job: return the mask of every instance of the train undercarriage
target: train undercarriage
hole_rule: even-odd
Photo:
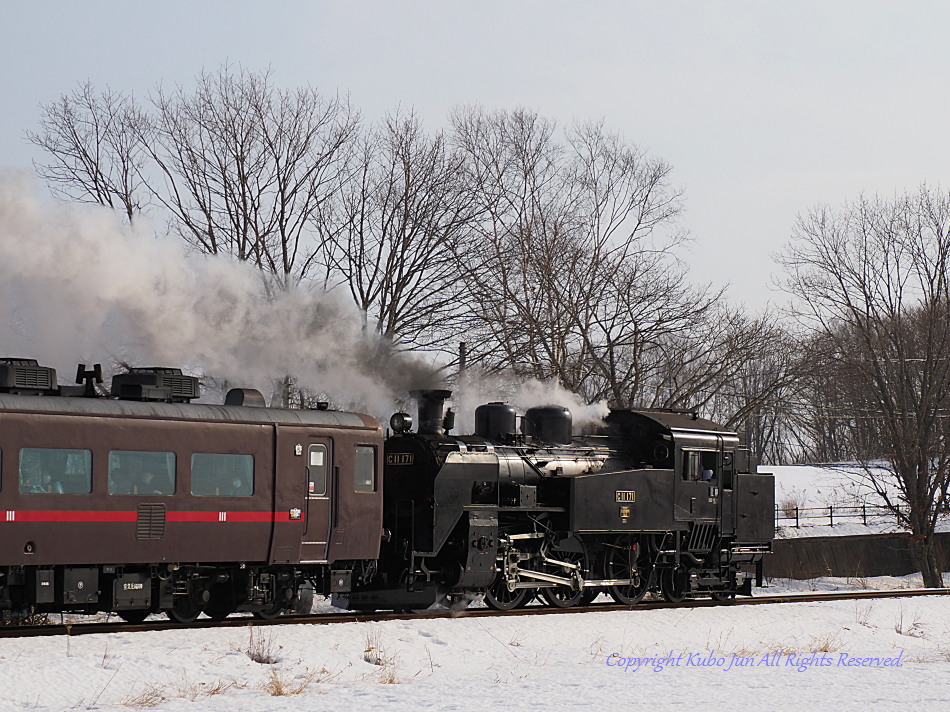
[[[751,595],[752,578],[762,582],[761,556],[769,550],[767,545],[741,547],[717,534],[713,525],[700,525],[684,531],[620,533],[598,532],[575,533],[555,530],[540,516],[527,525],[522,521],[501,526],[495,545],[493,566],[480,576],[484,586],[470,585],[479,577],[472,552],[486,542],[461,526],[438,555],[410,554],[398,569],[390,566],[390,573],[368,590],[358,590],[347,600],[351,608],[370,610],[391,608],[409,610],[423,609],[438,601],[461,607],[478,598],[495,610],[509,610],[529,605],[535,599],[550,607],[563,608],[589,604],[603,592],[619,604],[635,605],[650,593],[672,603],[698,597],[724,600],[740,595]]]
[[[163,613],[171,620],[182,623],[194,622],[202,613],[215,620],[221,620],[236,612],[248,612],[258,619],[271,619],[287,612],[310,613],[314,593],[327,587],[328,571],[304,571],[291,566],[275,567],[255,566],[236,563],[210,565],[190,564],[166,564],[143,567],[118,565],[41,567],[37,566],[8,567],[0,572],[0,613],[5,622],[30,620],[48,613],[69,613],[92,614],[109,611],[128,622],[137,623],[154,613]]]
[[[721,548],[697,554],[676,548],[677,532],[635,534],[567,536],[561,539],[552,539],[536,533],[515,533],[503,537],[499,552],[496,578],[485,591],[484,602],[493,609],[506,610],[526,605],[536,598],[553,607],[569,607],[589,603],[602,593],[607,593],[617,604],[632,605],[638,603],[650,592],[669,602],[680,602],[687,598],[709,596],[721,601],[739,594],[751,595],[751,573],[743,570],[751,557],[745,555],[733,556],[729,549]]]

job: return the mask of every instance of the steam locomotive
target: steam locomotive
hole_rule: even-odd
[[[618,603],[634,604],[652,590],[671,603],[699,595],[722,599],[751,592],[753,574],[761,585],[763,555],[769,552],[774,534],[774,480],[771,474],[750,474],[750,455],[736,434],[691,412],[612,410],[601,427],[584,437],[573,438],[571,412],[553,405],[530,408],[522,417],[507,403],[489,403],[476,408],[474,436],[449,435],[455,416],[442,413],[450,391],[417,391],[420,426],[412,433],[408,414],[396,414],[391,421],[393,435],[386,440],[383,526],[386,533],[375,576],[348,598],[351,608],[421,608],[446,598],[460,600],[483,594],[488,607],[505,610],[525,605],[537,597],[550,606],[565,607],[585,603],[605,591]]]
[[[113,377],[109,397],[100,396],[101,370],[79,367],[75,385],[58,385],[55,371],[28,359],[0,359],[0,612],[5,618],[52,611],[111,611],[132,622],[159,611],[180,622],[246,611],[264,619],[307,607],[306,590],[336,597],[354,609],[418,609],[439,601],[467,601],[479,596],[493,608],[510,609],[538,597],[552,606],[573,606],[606,591],[617,601],[633,604],[651,590],[672,601],[705,594],[720,598],[748,593],[773,536],[774,493],[771,475],[749,474],[748,455],[736,435],[690,413],[613,411],[600,429],[575,440],[569,411],[551,406],[530,409],[522,416],[502,402],[478,407],[474,436],[452,436],[452,414],[443,410],[449,391],[417,391],[420,425],[414,433],[407,413],[394,414],[386,440],[380,424],[370,416],[327,409],[291,410],[264,407],[264,397],[252,389],[231,389],[222,406],[190,402],[199,396],[198,380],[172,368],[137,368]]]

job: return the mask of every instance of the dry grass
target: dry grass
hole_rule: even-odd
[[[509,646],[516,647],[520,647],[524,641],[527,636],[526,630],[522,629],[518,629],[514,631],[508,643]]]
[[[132,689],[120,703],[122,706],[134,708],[150,708],[172,699],[185,699],[194,703],[201,698],[222,694],[231,689],[243,689],[246,685],[234,679],[209,682],[195,682],[188,679],[187,675],[183,673],[181,678],[177,682],[166,685],[160,685],[148,683],[140,690]]]
[[[282,647],[276,644],[275,638],[264,628],[252,626],[248,626],[249,632],[248,644],[243,651],[251,660],[257,663],[271,665],[276,663],[280,659],[278,654]]]
[[[898,634],[914,637],[923,637],[921,621],[921,615],[919,611],[914,611],[912,614],[906,616],[902,602],[899,607],[898,617],[895,622],[894,629]]]
[[[137,692],[132,690],[127,694],[120,704],[127,707],[138,708],[147,708],[154,707],[167,700],[164,687],[148,683],[143,688]]]
[[[379,626],[370,626],[364,635],[364,643],[363,660],[374,665],[384,665],[384,655],[381,642],[381,631]]]
[[[434,674],[434,667],[441,667],[440,663],[435,663],[433,659],[431,651],[427,644],[424,648],[427,655],[430,669],[430,674]]]
[[[869,582],[867,577],[863,576],[858,576],[854,577],[847,577],[845,582],[849,585],[855,586],[861,589],[868,589]]]
[[[363,660],[381,668],[377,681],[381,684],[399,684],[398,671],[399,663],[396,655],[387,651],[382,644],[382,636],[380,626],[370,626],[364,637],[364,643]]]
[[[840,650],[842,646],[837,633],[832,633],[820,636],[812,636],[805,644],[798,643],[788,644],[764,641],[758,644],[730,646],[728,642],[733,630],[720,633],[716,641],[707,639],[706,649],[716,650],[742,658],[759,657],[766,654],[773,654],[777,652],[784,656],[788,654],[805,654],[813,652],[831,652]],[[648,654],[641,652],[641,656]]]
[[[295,675],[281,671],[277,666],[272,666],[269,671],[267,680],[261,685],[260,689],[272,696],[293,696],[301,694],[313,683],[320,683],[329,681],[341,673],[332,673],[325,668],[318,671],[308,669],[301,673]]]
[[[822,652],[833,652],[841,649],[842,645],[836,633],[830,633],[823,636],[813,636],[810,643],[806,645],[804,650],[795,652],[801,652],[805,653],[813,651]]]
[[[869,628],[873,627],[868,622],[873,611],[874,607],[873,603],[869,603],[855,602],[855,620],[860,625]]]
[[[604,655],[606,642],[603,636],[599,635],[590,642],[588,646],[588,653],[591,657],[592,661],[599,661]]]
[[[214,696],[223,693],[232,688],[239,689],[243,689],[245,685],[232,679],[227,681],[220,680],[210,683],[200,683],[204,695],[209,696]]]
[[[793,520],[796,513],[796,509],[804,509],[807,503],[807,496],[804,490],[792,490],[788,491],[783,491],[782,496],[778,503],[778,507],[783,516]]]

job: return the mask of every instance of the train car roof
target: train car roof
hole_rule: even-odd
[[[670,431],[680,431],[703,432],[722,434],[736,434],[734,430],[713,421],[686,413],[674,411],[649,410],[645,411],[628,411],[653,421]]]
[[[0,417],[5,412],[150,419],[231,423],[305,425],[335,428],[355,428],[381,431],[381,424],[370,416],[358,413],[329,410],[300,410],[208,404],[149,402],[95,398],[0,394]]]

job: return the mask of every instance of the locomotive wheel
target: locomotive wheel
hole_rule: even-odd
[[[134,610],[129,610],[117,611],[116,614],[119,618],[128,623],[133,624],[138,624],[144,622],[150,612],[148,609],[136,609]]]
[[[534,601],[536,597],[537,591],[536,589],[526,589],[526,595],[523,601],[519,605],[520,608],[525,608]]]
[[[585,589],[575,590],[568,586],[562,586],[545,587],[540,590],[540,597],[551,606],[561,608],[571,607],[581,604],[585,596]],[[582,572],[586,575],[589,568],[586,553],[561,551],[554,550],[551,555],[567,562],[580,564]],[[562,567],[557,567],[557,574],[562,575],[566,574]]]
[[[713,600],[723,602],[731,599],[735,597],[735,593],[728,591],[714,591],[709,594]]]
[[[610,546],[606,548],[604,563],[604,579],[635,579],[638,583],[626,585],[617,585],[609,586],[607,590],[610,596],[618,603],[626,605],[632,605],[641,601],[649,589],[653,574],[648,557],[636,556],[641,547],[633,548],[636,542],[631,538],[627,537],[619,540],[616,546]]]
[[[686,597],[688,582],[688,569],[681,568],[665,569],[661,572],[660,579],[660,588],[661,594],[664,600],[670,603],[678,603],[683,601]]]
[[[202,612],[202,606],[192,601],[187,596],[178,596],[175,600],[172,608],[166,609],[164,611],[168,618],[174,622],[186,624],[194,622]]]
[[[531,589],[516,589],[513,591],[509,591],[507,586],[499,576],[492,585],[486,590],[484,600],[485,604],[492,609],[505,611],[524,606],[531,600],[530,594],[532,593]]]

